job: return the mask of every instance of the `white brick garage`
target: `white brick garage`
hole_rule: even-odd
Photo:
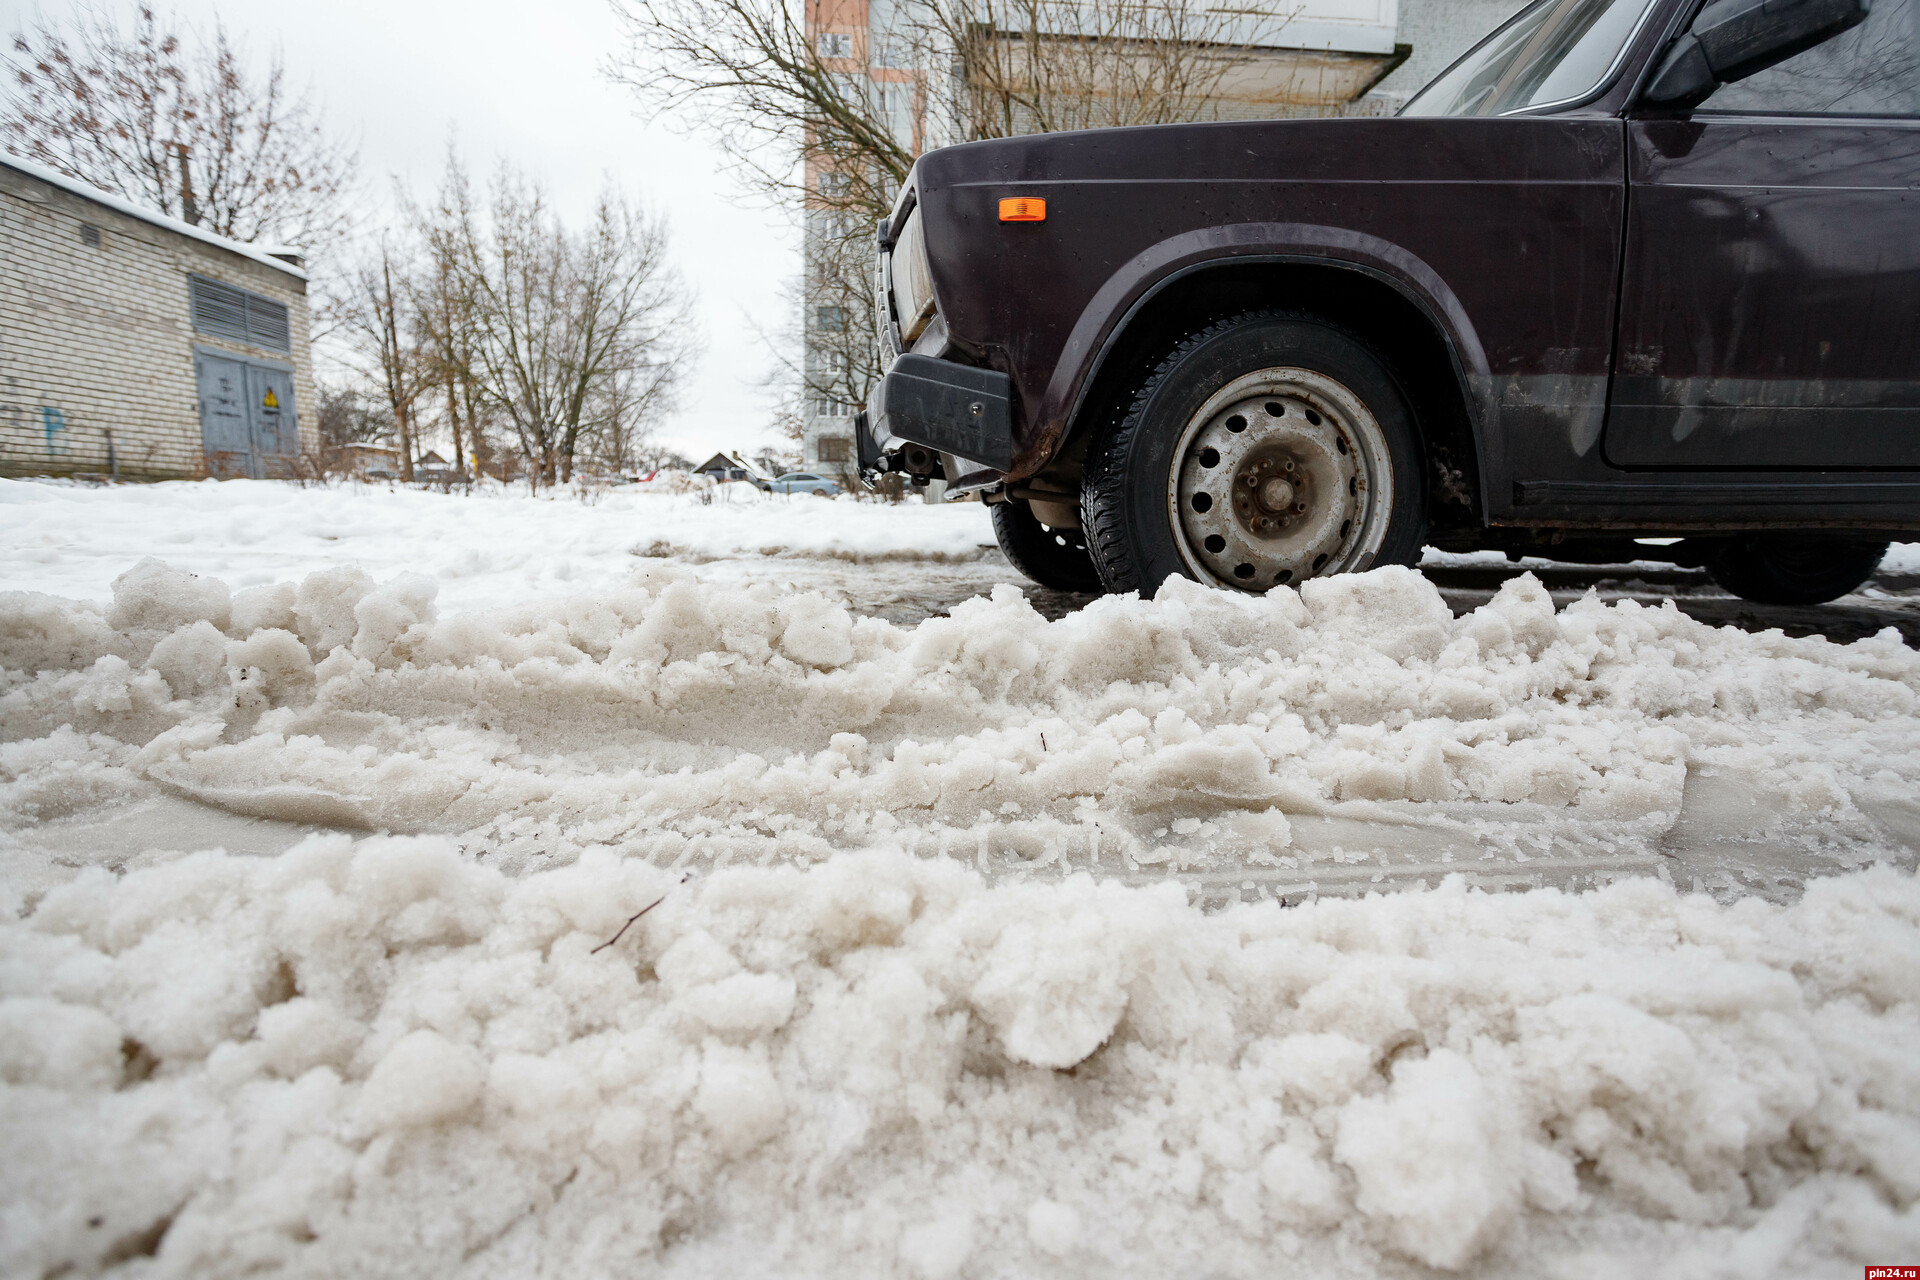
[[[296,474],[317,447],[305,274],[296,264],[144,210],[13,157],[0,156],[0,476],[116,473],[127,479]]]

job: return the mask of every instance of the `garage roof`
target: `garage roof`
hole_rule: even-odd
[[[266,247],[239,242],[210,232],[180,220],[144,208],[113,194],[13,154],[0,154],[0,165],[125,215],[234,253],[303,280],[309,279],[305,270],[270,253]],[[296,253],[293,249],[282,248],[281,252]]]

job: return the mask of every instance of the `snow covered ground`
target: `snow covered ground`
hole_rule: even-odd
[[[994,541],[985,507],[973,503],[904,508],[806,496],[766,495],[744,482],[711,489],[709,499],[636,485],[603,489],[584,500],[567,492],[531,500],[523,487],[482,489],[460,496],[358,483],[302,489],[271,481],[179,482],[106,488],[0,480],[0,586],[104,601],[114,579],[141,556],[154,555],[183,570],[220,579],[234,589],[300,579],[322,569],[351,563],[383,581],[404,572],[433,579],[443,614],[616,589],[643,557],[698,561],[744,558],[738,571],[777,575],[782,563],[805,556],[859,563],[898,559],[939,562],[974,559]]]
[[[1838,1276],[1920,1254],[1920,655],[1890,634],[1848,646],[1707,627],[1665,606],[1554,601],[1528,577],[1457,620],[1420,575],[1397,569],[1251,598],[1174,583],[1153,602],[1117,597],[1049,622],[1010,587],[904,627],[782,577],[803,559],[913,571],[975,561],[988,534],[982,509],[612,494],[593,504],[228,484],[98,490],[0,483],[0,857],[0,1273],[419,1275],[1149,1275]]]

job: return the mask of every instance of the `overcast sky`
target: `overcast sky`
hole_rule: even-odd
[[[774,362],[746,318],[772,332],[785,320],[780,288],[800,270],[796,236],[784,216],[756,205],[721,169],[710,138],[639,118],[631,92],[603,76],[600,64],[619,47],[621,28],[606,0],[542,0],[536,4],[457,0],[179,0],[176,11],[190,23],[206,23],[215,13],[259,55],[278,41],[293,79],[312,83],[334,128],[358,140],[362,171],[370,186],[384,191],[392,174],[425,195],[436,187],[451,132],[478,176],[504,156],[542,181],[565,218],[583,219],[607,176],[668,213],[675,259],[695,293],[706,349],[680,411],[662,435],[687,454],[767,442],[772,397],[757,384]],[[0,0],[0,23],[9,37],[36,13],[63,16],[68,5]]]

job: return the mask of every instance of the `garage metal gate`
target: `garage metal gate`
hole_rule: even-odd
[[[204,450],[209,473],[218,478],[270,478],[297,475],[299,444],[291,368],[199,349],[195,356]]]

